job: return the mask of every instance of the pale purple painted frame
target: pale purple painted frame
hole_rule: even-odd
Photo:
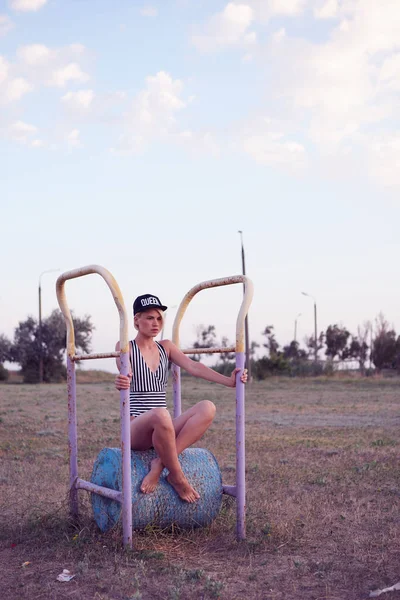
[[[129,355],[128,322],[126,310],[120,289],[116,281],[109,271],[98,265],[89,265],[63,274],[57,279],[56,288],[58,302],[66,323],[67,333],[67,371],[68,405],[69,454],[70,466],[70,512],[73,517],[78,517],[78,498],[77,489],[83,489],[116,500],[122,504],[123,544],[132,548],[132,511],[131,466],[130,423],[129,407],[129,390],[121,390],[120,395],[122,475],[122,491],[113,490],[93,484],[78,477],[77,434],[76,387],[75,362],[81,360],[120,356],[121,366],[121,373],[127,375],[129,371]],[[75,343],[73,322],[66,298],[64,286],[66,280],[80,277],[97,272],[105,280],[112,294],[119,313],[120,321],[120,352],[114,352],[99,354],[89,354],[80,356],[75,354]]]
[[[236,344],[234,348],[219,348],[207,349],[211,352],[236,352],[236,367],[240,369],[237,375],[236,384],[236,486],[223,486],[223,492],[236,498],[237,510],[237,521],[236,532],[238,540],[245,539],[246,533],[245,511],[246,507],[245,459],[245,387],[240,379],[241,373],[245,365],[245,320],[253,295],[253,285],[250,279],[242,275],[240,275],[202,282],[193,288],[186,294],[179,307],[174,321],[172,339],[179,348],[179,327],[182,319],[190,302],[197,293],[203,289],[240,283],[244,284],[244,293],[236,324]],[[180,368],[172,364],[174,408],[174,417],[181,415],[181,385]],[[202,353],[208,352],[204,349],[186,349],[185,354]]]

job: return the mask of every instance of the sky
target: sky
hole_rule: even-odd
[[[109,269],[120,286],[129,314],[136,295],[154,293],[168,306],[165,334],[169,338],[177,306],[189,289],[203,281],[242,273],[240,229],[243,233],[247,275],[254,283],[254,297],[249,314],[250,339],[263,344],[263,329],[272,323],[281,346],[293,339],[296,318],[298,342],[314,332],[313,302],[317,302],[318,331],[338,322],[356,334],[358,326],[382,313],[400,334],[398,258],[400,209],[400,4],[398,0],[168,0],[147,3],[135,0],[0,0],[0,195],[1,199],[0,332],[12,339],[17,324],[29,315],[38,318],[38,286],[41,281],[43,318],[58,306],[54,286],[59,273],[95,263]],[[119,333],[118,314],[106,284],[97,274],[65,283],[69,306],[78,316],[91,315],[94,326],[92,352],[112,352]],[[214,324],[218,337],[233,339],[243,289],[239,285],[200,292],[191,303],[181,326],[181,347],[194,345],[197,326]],[[113,360],[85,363],[85,367],[115,370]]]

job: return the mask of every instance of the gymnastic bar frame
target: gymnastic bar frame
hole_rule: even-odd
[[[246,538],[246,521],[245,517],[246,507],[245,455],[245,385],[239,380],[245,366],[245,319],[253,297],[253,283],[249,278],[243,275],[238,275],[203,282],[193,287],[184,297],[178,308],[173,324],[172,339],[173,343],[179,347],[179,327],[189,304],[195,295],[202,290],[231,284],[242,283],[244,287],[243,299],[239,311],[236,324],[236,347],[228,348],[189,349],[183,350],[184,354],[219,352],[235,352],[236,358],[236,367],[240,369],[236,376],[236,486],[223,486],[223,492],[236,498],[237,517],[236,528],[236,534],[238,541]],[[174,410],[174,419],[181,414],[181,381],[180,368],[172,363]]]
[[[122,470],[122,491],[112,490],[78,478],[76,389],[75,361],[112,357],[119,357],[121,366],[120,371],[124,376],[129,374],[129,357],[128,318],[121,291],[116,281],[110,272],[100,265],[90,265],[66,272],[59,276],[56,283],[56,290],[58,302],[66,324],[67,334],[67,367],[68,413],[69,462],[70,482],[69,499],[71,516],[76,519],[78,515],[78,489],[83,489],[109,498],[121,503],[122,509],[123,544],[127,547],[132,547],[132,509],[131,466],[130,422],[129,405],[129,390],[120,390],[121,442]],[[119,314],[120,322],[120,351],[107,353],[79,355],[75,355],[75,339],[73,322],[67,302],[65,291],[65,281],[95,273],[99,274],[106,282],[111,292]]]
[[[129,356],[128,317],[120,288],[111,273],[101,265],[91,265],[63,273],[56,281],[56,291],[58,302],[66,324],[68,411],[69,464],[70,479],[69,500],[71,517],[77,518],[79,513],[77,489],[84,489],[122,503],[123,545],[132,548],[132,510],[129,390],[120,390],[121,442],[122,470],[122,491],[116,491],[78,478],[77,426],[75,361],[113,357],[120,358],[120,371],[124,376],[129,374]],[[105,281],[111,292],[119,314],[120,322],[120,352],[115,352],[79,355],[75,354],[75,338],[73,322],[65,294],[65,281],[90,274],[99,274]],[[197,293],[203,289],[240,283],[244,284],[244,293],[236,324],[236,346],[229,348],[189,349],[184,350],[185,354],[236,351],[236,367],[242,370],[237,374],[236,385],[236,486],[223,486],[224,493],[234,496],[237,502],[237,540],[244,539],[246,534],[245,525],[245,403],[244,385],[240,380],[241,373],[245,365],[244,338],[244,323],[253,295],[253,284],[247,277],[240,275],[203,282],[194,287],[186,294],[179,307],[173,324],[173,341],[179,348],[179,326],[190,302]],[[174,417],[181,415],[181,391],[180,368],[172,364],[174,404]]]

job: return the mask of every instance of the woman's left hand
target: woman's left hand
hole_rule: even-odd
[[[236,387],[236,374],[242,370],[239,368],[235,368],[232,373],[230,377],[231,381],[231,387]],[[241,375],[240,379],[243,384],[247,383],[248,376],[247,373],[247,369],[243,369],[242,375]]]

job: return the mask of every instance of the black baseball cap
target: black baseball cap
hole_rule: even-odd
[[[133,304],[133,314],[135,315],[141,312],[151,309],[158,309],[164,311],[169,307],[163,305],[158,297],[154,295],[150,294],[143,294],[145,295],[138,296],[135,300]]]

